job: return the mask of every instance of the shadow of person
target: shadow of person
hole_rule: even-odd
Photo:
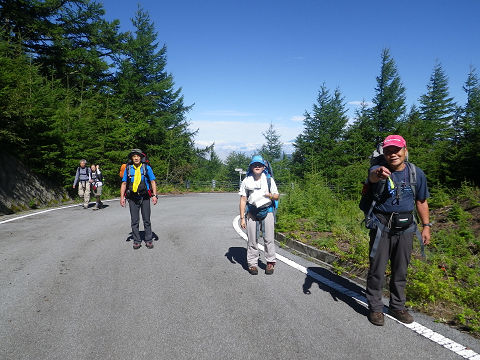
[[[246,248],[240,247],[231,247],[225,255],[229,261],[233,264],[237,263],[241,265],[242,266],[244,270],[248,271],[248,265],[246,260],[247,256],[247,253]],[[259,269],[265,270],[266,268],[266,264],[259,260],[258,265]]]
[[[368,315],[368,309],[363,305],[357,302],[355,299],[366,302],[365,295],[365,289],[364,289],[351,281],[335,274],[328,270],[321,267],[309,267],[307,270],[307,275],[302,286],[303,293],[307,295],[311,294],[310,290],[313,284],[317,284],[320,289],[330,293],[334,301],[342,301],[351,307],[355,311],[360,314],[366,316]]]
[[[225,255],[229,261],[233,264],[239,263],[242,266],[244,270],[248,271],[248,267],[247,263],[246,258],[247,253],[245,248],[243,247],[230,247]]]

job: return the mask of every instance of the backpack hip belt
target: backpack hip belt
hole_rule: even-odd
[[[370,225],[372,230],[376,229],[376,233],[375,237],[369,257],[372,259],[375,257],[380,241],[383,230],[384,231],[393,232],[387,225],[383,224],[374,213],[371,213],[370,218]],[[393,230],[394,233],[406,233],[415,232],[415,234],[418,238],[421,250],[421,254],[422,258],[425,258],[424,246],[421,234],[415,221],[411,225],[404,230],[398,231]]]

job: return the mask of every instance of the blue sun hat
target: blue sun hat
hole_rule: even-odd
[[[264,165],[265,167],[266,165],[265,161],[261,155],[254,155],[252,158],[252,159],[249,165],[250,166],[255,163],[260,163]]]

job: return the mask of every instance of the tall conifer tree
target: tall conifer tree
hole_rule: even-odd
[[[260,152],[264,158],[271,162],[275,160],[280,158],[281,154],[282,147],[282,143],[280,140],[280,136],[271,122],[270,125],[266,132],[262,133],[264,137],[266,142],[261,146]]]
[[[449,97],[448,80],[440,63],[437,63],[434,67],[433,72],[427,85],[427,93],[421,96],[419,101],[421,105],[419,109],[423,123],[418,132],[422,134],[424,142],[432,143],[436,141],[451,140],[453,136],[452,122],[454,118],[456,107],[452,97]]]
[[[383,49],[381,56],[381,66],[380,75],[376,77],[377,85],[375,89],[376,94],[372,101],[374,105],[371,109],[370,113],[373,123],[377,129],[377,133],[374,142],[378,143],[384,139],[386,135],[396,132],[401,118],[404,115],[406,107],[405,102],[405,89],[399,76],[395,62],[391,56],[389,49]]]
[[[462,112],[458,120],[458,139],[456,155],[454,159],[455,169],[459,178],[473,181],[476,185],[480,185],[480,172],[471,170],[480,168],[480,83],[475,68],[471,67],[468,77],[463,88],[467,96],[467,100]]]
[[[186,177],[191,169],[189,165],[195,157],[193,142],[194,133],[189,128],[185,116],[191,107],[184,105],[181,93],[181,88],[175,90],[173,76],[166,71],[166,46],[162,46],[158,51],[157,34],[148,14],[140,8],[132,21],[135,28],[135,34],[131,36],[126,43],[123,55],[118,64],[119,70],[116,90],[120,99],[122,116],[127,126],[127,133],[131,146],[137,146],[148,152],[158,174],[168,181],[173,177],[182,178]]]
[[[332,173],[332,169],[335,163],[331,159],[338,159],[340,148],[338,143],[342,140],[344,133],[344,128],[348,120],[346,113],[344,100],[338,88],[331,96],[325,85],[322,85],[317,98],[317,103],[313,104],[312,112],[305,111],[304,130],[296,139],[295,144],[294,162],[298,162],[299,167],[295,170],[301,174],[308,172],[317,172],[321,171],[326,175]]]

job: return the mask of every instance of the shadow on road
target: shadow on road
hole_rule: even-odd
[[[130,232],[126,239],[127,243],[128,242],[133,240],[133,236],[132,232]],[[158,235],[154,232],[152,232],[152,238],[154,241],[158,241],[159,239]],[[140,231],[140,238],[143,242],[145,239],[145,231]]]
[[[230,247],[228,251],[225,255],[229,261],[233,264],[239,263],[242,266],[244,270],[248,271],[248,265],[246,260],[247,256],[247,253],[246,248],[242,247]],[[258,266],[260,269],[265,270],[266,268],[266,264],[259,260]]]
[[[244,270],[248,271],[248,268],[246,260],[246,249],[243,247],[230,247],[228,251],[225,255],[229,261],[233,264],[239,263],[242,266]]]
[[[365,290],[361,287],[348,280],[333,273],[326,269],[319,267],[307,267],[307,275],[304,283],[302,287],[304,294],[309,295],[311,294],[310,290],[314,283],[322,290],[330,293],[334,301],[342,301],[351,307],[355,311],[360,314],[366,316],[368,315],[368,309],[359,303],[351,296],[345,294],[345,292],[355,293],[361,297],[365,297]],[[321,281],[314,278],[308,274],[317,274],[326,280],[325,281]]]

